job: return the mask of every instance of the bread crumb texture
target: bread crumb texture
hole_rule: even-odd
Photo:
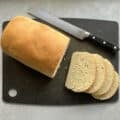
[[[96,65],[94,59],[90,56],[92,55],[86,52],[74,52],[71,59],[70,67],[68,73],[67,79],[65,85],[68,89],[70,89],[75,92],[83,92],[89,88],[93,83],[95,79],[96,69]]]

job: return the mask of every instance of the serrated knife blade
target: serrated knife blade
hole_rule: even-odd
[[[108,41],[102,39],[96,36],[85,30],[74,25],[59,18],[50,14],[47,12],[41,9],[37,10],[39,9],[32,8],[28,10],[28,14],[29,14],[44,21],[57,28],[71,35],[80,40],[84,40],[87,39],[92,41],[96,43],[103,48],[105,48],[114,52],[118,51],[119,49],[119,47],[113,44]]]

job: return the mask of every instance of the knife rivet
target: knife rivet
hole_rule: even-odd
[[[114,47],[115,51],[117,48],[115,45]]]
[[[106,44],[106,41],[103,41],[103,44]]]
[[[95,36],[91,37],[94,39],[95,39]]]

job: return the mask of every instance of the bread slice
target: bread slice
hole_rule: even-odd
[[[101,57],[101,56],[97,54],[93,54],[93,58],[95,59],[96,67],[96,76],[95,80],[93,84],[86,92],[89,93],[93,93],[100,89],[103,84],[103,83],[105,80],[105,68],[104,64],[103,57]]]
[[[100,100],[106,100],[111,98],[116,92],[118,88],[119,84],[119,77],[117,73],[115,72],[114,71],[114,76],[112,84],[108,92],[104,94],[99,96],[95,95],[93,95],[94,98]]]
[[[94,93],[93,94],[93,95],[98,96],[99,96],[108,92],[112,84],[112,82],[114,75],[114,69],[111,63],[106,59],[104,59],[105,70],[106,72],[104,73],[106,73],[104,82],[100,89]]]
[[[69,37],[66,36],[49,26],[45,24],[38,22],[27,17],[21,16],[17,16],[10,20],[10,21],[4,30],[2,34],[1,42],[2,48],[5,53],[19,61],[24,64],[40,72],[49,77],[53,78],[55,75],[59,67],[66,50],[68,46],[70,40]]]
[[[89,88],[90,88],[94,81],[95,80],[96,68],[95,60],[92,58],[91,54],[90,54],[86,52],[74,52],[72,56],[70,65],[66,81],[65,86],[69,89],[70,89],[75,92],[83,92],[87,90]]]

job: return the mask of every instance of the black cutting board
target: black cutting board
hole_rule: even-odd
[[[97,53],[109,59],[113,64],[116,70],[118,71],[118,53],[114,54],[113,55],[110,51],[106,51],[97,45],[94,44],[89,41],[81,41],[71,37],[71,41],[67,51],[61,64],[61,66],[58,71],[57,74],[53,80],[29,68],[15,60],[3,53],[3,99],[5,102],[16,103],[32,104],[47,105],[71,105],[86,104],[101,103],[106,102],[106,103],[110,102],[114,102],[118,100],[118,90],[116,93],[111,99],[102,102],[98,100],[96,100],[89,95],[84,93],[78,94],[79,93],[74,93],[66,89],[64,85],[72,53],[75,51],[86,51],[94,53]],[[78,19],[68,18],[63,19],[75,25],[83,28],[106,40],[108,40],[112,43],[118,45],[118,25],[116,22],[110,21],[94,20],[82,19],[76,18]],[[8,94],[9,90],[12,90],[10,89],[14,89],[17,91],[17,95],[14,97],[10,97]],[[4,22],[3,27],[4,28],[8,22]]]

